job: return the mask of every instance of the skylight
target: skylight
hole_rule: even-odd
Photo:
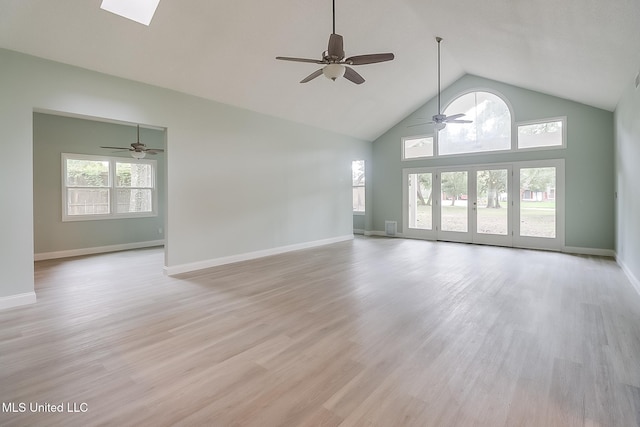
[[[108,11],[134,21],[149,26],[160,0],[102,0],[101,9]]]

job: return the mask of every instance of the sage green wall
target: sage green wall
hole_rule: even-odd
[[[353,226],[354,230],[365,230],[365,215],[354,215],[353,218]]]
[[[114,152],[110,150],[101,149],[100,146],[127,146],[136,140],[136,128],[131,126],[39,113],[34,113],[33,121],[34,209],[34,250],[36,254],[51,252],[160,240],[164,239],[165,181],[165,155],[148,156],[157,162],[156,182],[158,183],[158,216],[145,218],[86,221],[62,222],[62,206],[61,153],[67,153],[131,157],[127,152]],[[165,142],[165,131],[141,128],[139,139],[149,147],[164,148]]]
[[[402,168],[479,164],[561,158],[565,159],[566,195],[566,225],[565,246],[600,249],[614,249],[614,170],[613,113],[563,99],[470,75],[465,75],[442,92],[442,107],[459,95],[474,90],[487,90],[502,95],[512,107],[513,119],[517,122],[563,116],[567,116],[567,148],[563,150],[534,151],[482,154],[425,160],[401,161],[401,137],[427,133],[431,126],[417,127],[406,127],[419,121],[415,117],[431,117],[437,110],[436,99],[432,99],[375,141],[373,145],[373,231],[384,231],[384,220],[398,221],[398,231],[402,230]]]
[[[633,275],[637,285],[640,284],[640,197],[639,172],[638,168],[640,164],[640,90],[630,84],[619,102],[615,112],[616,160],[616,186],[618,195],[616,208],[617,222],[617,228],[616,251],[618,259],[625,269]]]
[[[365,141],[192,96],[18,53],[0,49],[0,198],[19,208],[0,210],[0,298],[33,293],[34,216],[33,211],[33,111],[48,111],[134,123],[147,123],[167,129],[166,173],[167,177],[166,202],[165,261],[167,267],[177,266],[288,246],[345,237],[353,233],[351,161],[371,154],[371,142]],[[211,78],[223,78],[215,69]]]

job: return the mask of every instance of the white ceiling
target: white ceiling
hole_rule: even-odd
[[[331,31],[331,0],[162,0],[149,27],[125,19],[100,9],[101,0],[0,0],[0,47],[167,88],[372,141],[436,94],[436,35],[442,36],[442,83],[445,87],[466,73],[489,78],[613,111],[624,89],[629,86],[640,69],[640,0],[492,0],[451,2],[428,0],[336,0],[336,32],[344,35],[346,56],[391,51],[397,56],[392,62],[355,67],[367,81],[358,87],[343,78],[335,82],[320,77],[304,85],[297,82],[320,67],[312,64],[275,61],[276,55],[320,58]]]

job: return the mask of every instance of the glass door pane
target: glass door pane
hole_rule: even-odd
[[[441,173],[441,230],[447,232],[453,232],[468,233],[468,171],[451,171]]]
[[[432,197],[433,183],[433,173],[416,173],[414,174],[408,174],[408,193],[409,207],[408,214],[409,228],[425,230],[433,230],[433,201]]]
[[[432,239],[455,242],[463,242],[542,249],[561,249],[564,245],[564,162],[560,159],[435,168],[419,168],[403,169],[403,188],[403,232],[406,237]]]
[[[476,170],[477,197],[476,202],[476,233],[492,235],[501,235],[505,236],[509,234],[509,217],[508,212],[510,208],[509,198],[508,177],[508,169],[498,169]]]
[[[524,168],[520,169],[520,231],[519,235],[525,237],[535,237],[552,239],[556,238],[556,167],[539,167],[537,168]]]

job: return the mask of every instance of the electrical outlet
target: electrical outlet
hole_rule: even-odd
[[[160,228],[158,228],[158,234],[160,234],[160,236],[163,232],[163,230],[160,226]]]

